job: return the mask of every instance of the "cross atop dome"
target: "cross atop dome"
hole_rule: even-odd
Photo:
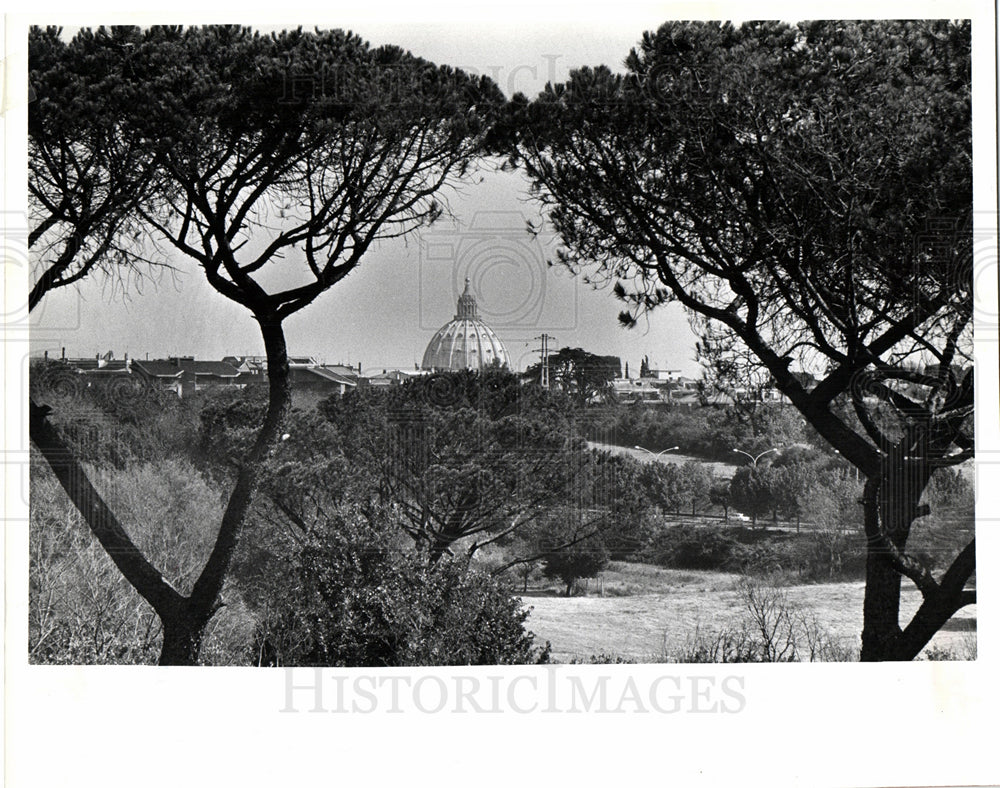
[[[477,312],[477,306],[475,297],[471,291],[471,284],[470,279],[466,276],[465,283],[465,289],[458,299],[456,319],[467,319],[474,320],[478,319]]]

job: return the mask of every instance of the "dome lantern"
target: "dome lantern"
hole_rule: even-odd
[[[478,320],[476,300],[474,296],[470,291],[470,278],[465,278],[465,289],[458,299],[456,319]]]

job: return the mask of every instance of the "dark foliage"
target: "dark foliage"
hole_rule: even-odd
[[[535,663],[547,660],[547,649],[539,649],[523,626],[528,614],[507,586],[461,561],[443,560],[431,565],[413,552],[398,548],[398,523],[338,512],[328,521],[318,525],[306,538],[282,555],[258,555],[246,581],[252,604],[261,614],[254,647],[256,662],[266,665],[377,667],[409,665],[475,665]]]

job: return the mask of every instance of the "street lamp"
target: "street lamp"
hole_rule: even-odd
[[[733,449],[734,453],[739,453],[751,459],[753,467],[756,467],[759,459],[769,453],[780,451],[780,448],[775,447],[767,450],[755,456],[747,452],[737,449]]]
[[[658,457],[663,454],[669,452],[677,450],[681,447],[676,446],[665,449],[655,453],[639,445],[635,445],[634,448],[638,450],[642,451],[654,457]]]
[[[848,463],[848,468],[845,472],[845,478],[849,478],[849,472],[850,468],[853,464],[844,457],[839,450],[833,449],[833,452],[842,458],[846,462]],[[858,467],[854,466],[856,482],[860,480],[860,472]]]

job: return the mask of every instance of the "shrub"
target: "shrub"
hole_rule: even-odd
[[[931,645],[925,648],[919,658],[929,661],[975,661],[977,657],[977,635],[975,631],[965,632],[963,638],[957,643],[949,647],[938,645]]]
[[[570,544],[565,537],[572,537],[573,533],[562,530],[559,538],[566,546],[560,547],[547,554],[543,562],[543,571],[546,577],[560,579],[566,588],[566,596],[571,596],[574,588],[578,580],[595,576],[599,572],[608,564],[609,554],[599,533]]]
[[[661,529],[647,544],[641,555],[642,560],[669,568],[742,572],[760,575],[768,575],[783,572],[801,581],[827,581],[864,577],[866,554],[864,537],[856,531],[831,529],[820,532],[804,532],[800,534],[722,526],[675,526]]]
[[[158,657],[161,634],[159,622],[152,610],[126,581],[82,523],[78,512],[69,502],[56,499],[57,489],[54,479],[40,484],[32,479],[33,506],[30,515],[29,551],[28,657],[33,664],[153,664]],[[40,504],[39,497],[51,490],[52,496]]]
[[[587,659],[573,658],[568,664],[576,665],[587,664],[585,665],[604,664],[636,664],[638,661],[632,658],[613,654],[602,653],[590,655]]]
[[[814,617],[798,609],[788,598],[782,587],[758,577],[744,576],[736,583],[742,605],[742,614],[737,620],[716,630],[704,632],[699,626],[679,651],[664,655],[664,661],[699,663],[714,663],[851,661],[857,659],[857,650],[849,644],[832,636]]]
[[[745,544],[742,538],[742,529],[711,526],[676,526],[661,530],[648,544],[643,556],[646,561],[670,568],[696,570],[735,571],[772,571],[775,567],[774,554],[767,541],[759,540],[752,544]]]
[[[864,578],[867,553],[864,536],[856,531],[831,530],[823,532],[803,534],[785,544],[783,566],[795,570],[800,580],[821,582],[826,581]]]
[[[247,578],[248,595],[259,621],[253,645],[257,665],[339,666],[372,667],[378,666],[536,663],[547,660],[548,649],[539,649],[523,626],[528,614],[509,588],[466,562],[446,558],[430,565],[424,556],[392,545],[401,528],[388,517],[365,517],[340,510],[283,556],[258,557],[256,578]]]
[[[759,662],[760,649],[752,637],[747,625],[723,627],[721,630],[705,633],[697,625],[694,633],[688,637],[684,646],[680,651],[664,655],[665,661],[685,663],[740,663]]]

